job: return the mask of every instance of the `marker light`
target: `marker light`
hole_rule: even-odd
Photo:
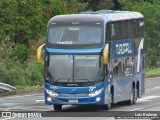
[[[51,98],[49,97],[46,98],[48,99],[46,100],[51,101]]]
[[[99,98],[98,96],[96,99],[97,102],[101,100],[100,96]]]

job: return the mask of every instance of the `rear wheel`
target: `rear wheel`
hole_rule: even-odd
[[[130,95],[130,100],[127,101],[128,106],[129,105],[132,105],[136,103],[137,99],[137,89],[133,87],[132,86],[131,97]]]
[[[55,111],[60,111],[62,109],[62,105],[53,105]]]
[[[134,90],[134,95],[133,104],[135,104],[138,98],[138,91],[136,87]]]

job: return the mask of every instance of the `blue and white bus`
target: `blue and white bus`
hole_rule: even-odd
[[[145,45],[144,36],[144,26],[143,15],[137,12],[104,10],[100,10],[95,12],[81,12],[80,14],[58,15],[51,18],[48,24],[46,43],[37,49],[37,63],[41,64],[41,56],[43,48],[44,50],[44,75],[45,99],[45,103],[53,106],[55,110],[61,110],[63,105],[97,105],[102,106],[103,109],[110,109],[112,104],[117,102],[126,101],[126,103],[131,105],[136,103],[137,98],[141,97],[145,91],[145,54],[144,43]]]

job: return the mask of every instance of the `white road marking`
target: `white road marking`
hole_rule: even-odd
[[[160,86],[158,86],[153,88],[151,89],[159,89],[160,87]]]
[[[146,96],[148,97],[144,97],[137,100],[139,102],[151,101],[152,99],[159,98],[160,96]]]
[[[36,102],[44,102],[46,100],[42,99],[40,100],[36,100]]]
[[[50,108],[54,108],[50,106],[45,105],[43,106],[26,106],[16,107],[8,108],[7,107],[6,111],[14,109],[15,110],[17,108],[18,108],[18,110],[26,111],[30,110],[28,111],[33,110],[37,111],[40,110],[38,111],[46,110]]]
[[[0,98],[0,99],[9,98],[16,98],[21,97],[34,96],[38,94],[33,94],[31,95],[22,95],[10,96]]]
[[[146,78],[149,80],[155,79],[159,79],[160,77],[157,77],[153,78]]]
[[[25,106],[18,106],[14,107],[5,108],[2,110],[8,111],[12,109],[18,109],[23,107]]]
[[[142,109],[144,108],[136,108],[138,109],[129,110],[132,111],[136,111]]]
[[[3,119],[3,118],[0,120],[5,120],[14,119],[16,117],[10,117],[6,118]]]

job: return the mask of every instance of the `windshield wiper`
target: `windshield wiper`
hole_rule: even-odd
[[[76,80],[86,80],[91,83],[94,84],[94,82],[89,80],[90,79],[73,79]]]
[[[60,78],[56,80],[54,80],[52,84],[53,84],[59,81],[60,80],[66,79],[68,83],[71,79],[69,78]]]

